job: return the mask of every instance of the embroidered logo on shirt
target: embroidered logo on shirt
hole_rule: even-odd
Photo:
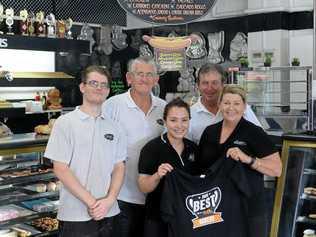
[[[105,133],[104,138],[111,141],[114,139],[114,135],[112,134],[106,134]]]
[[[221,191],[219,187],[214,188],[205,192],[188,196],[186,199],[186,206],[187,208],[195,218],[192,219],[193,225],[193,229],[212,224],[223,222],[222,213],[216,211],[218,207],[221,202]]]
[[[247,144],[247,143],[243,141],[236,140],[233,142],[235,145],[246,146]]]
[[[164,124],[164,123],[163,119],[157,119],[156,121],[159,125],[163,126]]]
[[[188,158],[188,159],[190,162],[194,162],[195,160],[195,158],[194,153],[191,153]]]

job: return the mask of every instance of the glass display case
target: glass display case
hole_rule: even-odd
[[[312,67],[301,67],[297,66],[293,67],[288,66],[286,67],[264,67],[254,68],[250,70],[241,70],[234,73],[232,82],[239,84],[247,91],[247,101],[251,106],[265,129],[280,130],[287,132],[295,130],[313,130],[312,95],[312,75]]]
[[[316,230],[316,136],[316,132],[306,132],[303,134],[288,134],[283,136],[282,160],[283,166],[282,176],[278,180],[274,205],[271,232],[270,237],[302,237],[304,230],[309,229]]]
[[[32,133],[25,134],[15,134],[11,136],[0,138],[0,230],[14,232],[18,232],[18,236],[55,236],[57,232],[58,222],[55,218],[57,210],[59,195],[58,188],[59,182],[52,171],[50,163],[44,160],[43,156],[49,136],[39,135]],[[43,225],[44,221],[50,225]]]

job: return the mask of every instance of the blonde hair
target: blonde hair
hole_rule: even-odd
[[[221,102],[223,98],[224,95],[229,93],[230,94],[235,94],[239,95],[242,99],[245,104],[246,102],[246,92],[241,86],[233,84],[228,84],[230,85],[225,85],[223,89],[219,98],[219,102]]]

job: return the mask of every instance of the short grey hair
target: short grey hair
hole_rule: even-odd
[[[137,57],[139,58],[132,59],[129,61],[128,66],[128,72],[133,72],[135,69],[135,65],[138,64],[148,64],[153,66],[154,68],[155,73],[157,73],[157,67],[156,63],[152,57]]]

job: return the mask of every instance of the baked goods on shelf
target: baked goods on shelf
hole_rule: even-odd
[[[47,185],[43,183],[35,183],[37,184],[28,185],[24,187],[24,189],[29,190],[36,192],[42,193],[40,192],[46,192],[47,190]]]
[[[51,89],[48,91],[47,106],[48,104],[47,108],[51,110],[60,109],[62,108],[61,101],[61,94],[59,90],[55,88],[53,89]]]
[[[0,122],[0,138],[7,137],[13,135],[13,134],[9,128],[10,127],[7,127],[4,123]]]
[[[10,228],[16,232],[18,237],[27,237],[32,235],[32,232],[18,227],[12,227]]]
[[[304,189],[304,193],[309,195],[313,195],[316,196],[316,188],[312,187],[305,187]]]
[[[53,127],[54,123],[56,120],[57,119],[50,119],[48,124],[44,125],[39,125],[34,128],[35,133],[40,134],[48,135],[50,134]]]
[[[49,172],[53,170],[51,169],[39,169],[36,171],[30,170],[14,171],[6,173],[2,173],[1,176],[3,178],[9,178],[22,177],[31,175],[40,174],[48,173]]]
[[[35,236],[42,233],[42,232],[38,230],[34,227],[30,225],[26,224],[17,224],[15,225],[10,227],[10,229],[15,230],[13,231],[17,232],[17,236],[20,237]]]
[[[30,215],[34,213],[33,211],[29,210],[19,206],[12,204],[4,206],[2,206],[0,208],[0,221],[4,221],[17,218],[17,217],[21,217]]]
[[[316,219],[316,214],[309,214],[308,217],[312,219]]]
[[[57,230],[58,228],[58,220],[54,218],[46,217],[32,221],[32,225],[43,231],[48,231]]]
[[[61,182],[59,181],[51,181],[47,183],[37,183],[28,185],[24,187],[24,189],[32,191],[41,193],[42,192],[52,192],[60,190],[61,184]],[[1,201],[1,197],[0,199]]]

